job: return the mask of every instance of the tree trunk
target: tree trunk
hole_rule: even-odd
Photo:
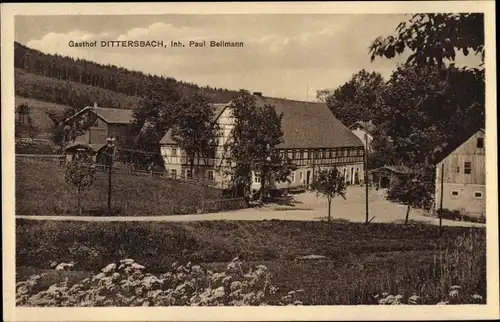
[[[194,155],[192,158],[191,156],[190,163],[191,179],[194,179]]]
[[[82,214],[81,203],[81,189],[82,188],[78,187],[78,196],[77,201],[78,213],[81,217]]]
[[[407,209],[405,221],[405,225],[407,225],[409,220],[410,206],[409,204],[407,207]]]
[[[261,173],[261,187],[260,200],[263,201],[264,201],[265,188],[266,180],[266,175],[263,173]]]
[[[332,221],[331,220],[331,203],[332,199],[330,198],[328,198],[328,222]]]

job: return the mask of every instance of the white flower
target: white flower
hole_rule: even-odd
[[[478,301],[482,301],[483,299],[484,298],[480,295],[478,294],[474,294],[471,296],[474,300]]]
[[[103,273],[107,274],[112,273],[114,272],[116,268],[116,265],[117,264],[113,263],[108,265],[100,271],[104,272]]]
[[[213,297],[214,296],[215,298],[219,298],[224,296],[225,292],[224,287],[222,286],[218,288],[214,291]]]
[[[418,303],[420,299],[420,297],[415,294],[413,295],[408,299],[408,303],[411,304],[418,304]]]

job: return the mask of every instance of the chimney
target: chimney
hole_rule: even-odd
[[[96,108],[98,107],[97,102],[94,102],[94,103],[93,107]]]
[[[253,95],[260,97],[262,97],[262,92],[253,92]]]

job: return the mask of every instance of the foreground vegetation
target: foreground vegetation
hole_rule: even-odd
[[[144,273],[160,276],[169,272],[173,263],[184,265],[190,262],[212,272],[223,272],[230,261],[236,257],[242,260],[242,270],[246,272],[253,267],[264,265],[280,298],[284,297],[291,291],[302,290],[299,301],[306,305],[351,304],[377,304],[380,300],[406,302],[415,295],[419,303],[434,304],[444,301],[454,302],[448,297],[452,286],[460,286],[460,302],[475,303],[486,296],[485,231],[481,228],[447,227],[440,233],[439,227],[423,225],[404,225],[277,221],[245,222],[214,221],[179,223],[144,223],[40,222],[17,220],[16,237],[16,249],[17,281],[27,281],[31,275],[39,275],[36,293],[64,280],[69,288],[85,279],[93,276],[110,263],[119,264],[121,259],[132,258],[146,267]],[[74,271],[57,271],[50,269],[51,263],[75,262]],[[317,260],[302,260],[303,256],[313,254],[325,257]]]
[[[112,205],[114,214],[125,214],[130,216],[183,214],[196,212],[205,200],[220,200],[222,192],[216,189],[187,184],[162,178],[114,174],[112,180]],[[63,168],[60,167],[58,160],[45,160],[30,158],[16,158],[16,215],[52,215],[75,214],[77,210],[77,190],[65,181]],[[82,199],[83,214],[92,215],[107,215],[108,173],[98,172],[95,177],[95,181],[89,190],[83,192]]]

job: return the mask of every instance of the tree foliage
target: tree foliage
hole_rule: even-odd
[[[178,116],[175,123],[171,129],[171,134],[172,138],[186,154],[190,163],[191,171],[193,171],[194,160],[197,156],[204,158],[210,157],[211,154],[215,153],[217,135],[219,130],[217,122],[214,122],[215,116],[215,110],[213,106],[209,104],[208,100],[202,96],[196,96],[190,100],[184,100],[181,105],[183,110]]]
[[[274,107],[269,105],[263,106],[257,106],[255,99],[247,90],[241,90],[239,96],[232,103],[231,107],[233,114],[234,122],[234,126],[231,132],[231,141],[229,142],[230,158],[229,162],[230,166],[230,174],[232,179],[232,183],[239,195],[248,193],[252,182],[252,171],[259,173],[261,178],[261,186],[265,188],[268,181],[272,179],[276,181],[284,181],[290,174],[293,167],[286,157],[280,154],[276,148],[282,141],[283,132],[281,126],[282,114],[278,115]]]
[[[22,104],[17,106],[16,110],[15,127],[15,137],[21,137],[26,135],[32,139],[32,140],[40,133],[40,129],[35,125],[32,118],[30,114],[31,108],[26,104]]]
[[[415,166],[412,172],[406,176],[401,178],[388,192],[388,199],[401,202],[407,206],[405,220],[406,225],[409,220],[409,216],[411,208],[420,208],[428,210],[431,209],[434,198],[435,185],[434,180],[434,175],[435,173],[433,167],[427,164],[422,164]]]
[[[314,190],[316,190],[318,195],[326,196],[328,203],[328,221],[331,221],[331,202],[336,196],[341,196],[345,199],[346,190],[346,186],[345,179],[337,168],[329,169],[321,170],[315,177],[312,186]]]
[[[381,96],[381,105],[380,112],[375,118],[376,123],[382,129],[385,136],[391,138],[393,150],[393,162],[402,163],[409,165],[431,163],[435,161],[435,156],[447,145],[455,142],[457,133],[466,133],[474,129],[484,127],[485,118],[484,111],[484,94],[485,90],[484,83],[479,73],[473,70],[465,70],[452,67],[441,70],[431,70],[410,66],[404,66],[398,68],[392,75]]]
[[[397,27],[395,36],[379,37],[370,45],[370,53],[372,62],[377,57],[393,58],[408,49],[412,52],[407,60],[407,64],[415,65],[419,67],[444,66],[446,62],[453,63],[456,57],[456,52],[461,51],[466,57],[472,52],[480,55],[483,62],[485,53],[484,42],[484,15],[480,13],[426,13],[410,15],[408,20],[400,23]]]
[[[178,86],[181,92],[187,97],[192,97],[197,94],[205,95],[212,102],[228,102],[238,93],[234,91],[210,87],[201,87],[193,83],[182,82],[170,77],[155,76],[136,71],[132,71],[112,65],[104,65],[81,59],[76,59],[59,55],[46,54],[14,42],[14,65],[16,69],[16,94],[26,97],[73,106],[81,107],[90,102],[98,101],[101,106],[117,108],[125,108],[130,109],[138,105],[140,98],[146,96],[151,83],[158,84],[161,93],[164,89],[166,96],[171,86]],[[22,72],[29,73],[25,76]]]
[[[334,115],[346,125],[349,126],[357,121],[368,121],[374,118],[378,111],[380,103],[379,100],[381,91],[384,90],[385,82],[382,76],[378,73],[374,72],[370,73],[363,69],[352,76],[351,80],[334,90],[320,90],[317,94],[318,99],[324,100]]]
[[[142,154],[131,151],[120,151],[120,158],[125,161],[132,163],[139,167],[143,168],[148,166],[152,163],[158,166],[163,166],[163,161],[159,153],[159,142],[168,130],[173,127],[182,111],[183,96],[176,86],[172,85],[167,89],[159,89],[160,84],[155,83],[151,83],[144,98],[142,98],[138,107],[133,110],[133,122],[122,141],[121,145],[126,146],[130,150],[144,151],[149,153]]]
[[[94,176],[96,172],[96,166],[94,160],[88,155],[84,153],[78,153],[73,160],[65,164],[65,178],[66,182],[75,186],[77,190],[77,205],[80,216],[82,212],[81,203],[81,195],[84,190],[89,187],[93,184]]]

